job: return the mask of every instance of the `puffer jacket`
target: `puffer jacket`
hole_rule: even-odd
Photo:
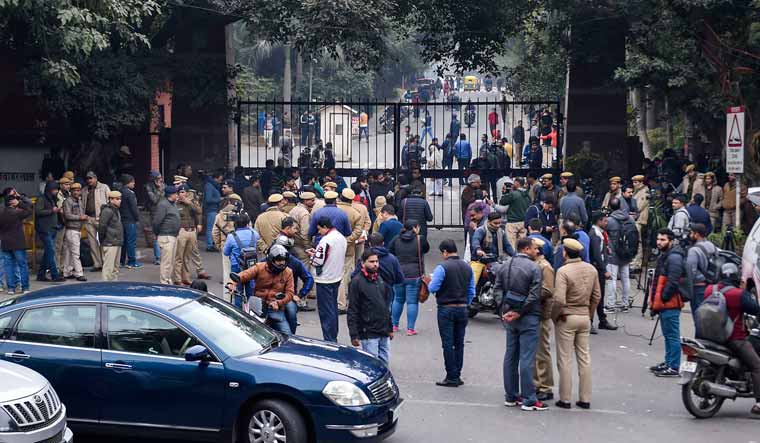
[[[58,229],[59,219],[53,208],[57,207],[57,197],[49,194],[49,184],[46,184],[45,191],[37,200],[35,204],[35,213],[36,217],[35,222],[35,231],[42,233],[48,233]]]
[[[152,220],[153,232],[159,236],[177,236],[180,228],[180,219],[179,212],[176,205],[165,198],[162,198],[157,205],[154,212]]]
[[[410,196],[401,202],[401,217],[402,223],[409,221],[414,221],[420,225],[420,235],[427,236],[427,222],[433,222],[433,216],[428,202],[423,198],[419,196]]]
[[[293,273],[291,269],[286,267],[284,270],[277,274],[270,273],[267,262],[258,263],[247,270],[242,271],[239,275],[243,283],[253,280],[255,281],[254,295],[262,299],[264,304],[268,304],[275,300],[281,310],[288,302],[290,302],[295,294]],[[285,294],[285,298],[281,300],[276,300],[275,295],[281,292]]]
[[[98,227],[98,235],[101,246],[122,246],[124,238],[123,227],[119,208],[107,203],[100,208],[100,217]]]
[[[402,273],[405,279],[419,278],[424,271],[424,264],[425,254],[429,251],[430,247],[428,242],[425,236],[419,234],[419,244],[421,251],[419,250],[417,236],[413,231],[405,231],[398,235],[391,243],[388,247],[389,252],[396,256],[401,266]]]
[[[81,217],[84,213],[84,209],[82,205],[81,199],[74,199],[74,197],[69,197],[64,201],[63,210],[66,229],[80,231],[84,223]]]

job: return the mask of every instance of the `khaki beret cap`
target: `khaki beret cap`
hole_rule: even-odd
[[[58,181],[59,184],[68,184],[72,183],[72,180],[67,177],[63,176]]]
[[[338,186],[337,185],[335,182],[326,182],[323,186],[323,188],[332,187],[337,189]]]
[[[686,166],[685,170],[687,173],[690,172],[696,168],[697,167],[693,164],[688,164],[690,165]]]
[[[108,196],[108,198],[121,198],[122,194],[118,191],[109,191]]]
[[[611,183],[616,183],[614,182],[620,183],[622,181],[621,177],[617,176],[614,176],[609,179],[610,184]]]
[[[69,178],[72,182],[75,176],[73,171],[65,171],[63,175],[63,177]]]
[[[295,198],[297,197],[296,194],[290,191],[286,191],[282,193],[283,197],[288,198]]]
[[[328,200],[334,200],[338,198],[338,193],[334,191],[328,191],[324,193],[324,198]]]
[[[274,193],[276,194],[271,194],[268,198],[268,203],[278,203],[283,200],[283,195],[278,193]]]
[[[541,176],[541,180],[547,179],[551,180],[553,177],[553,175],[549,173],[548,173]]]
[[[564,172],[560,174],[560,177],[565,178],[570,178],[574,176],[572,172]]]
[[[562,241],[564,247],[568,249],[568,250],[572,250],[578,252],[582,251],[583,249],[583,245],[577,240],[571,238],[567,238]]]
[[[344,188],[341,194],[342,197],[347,199],[352,200],[354,199],[355,195],[354,191],[349,188]]]
[[[72,182],[71,189],[73,190],[77,189],[81,189],[82,187],[80,183],[76,182],[74,182],[73,184]]]
[[[632,177],[632,181],[642,181],[642,183],[645,179],[645,176],[643,175],[636,175]]]
[[[543,248],[544,244],[545,246],[545,241],[541,239],[537,238],[532,238],[533,243],[535,243],[539,248]]]
[[[306,200],[315,199],[316,197],[315,193],[306,191],[308,192],[302,192],[299,197],[300,197],[301,200]]]

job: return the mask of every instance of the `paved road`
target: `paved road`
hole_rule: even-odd
[[[397,432],[388,442],[502,442],[517,438],[536,441],[607,442],[698,441],[753,442],[758,440],[757,423],[747,417],[751,401],[727,402],[718,417],[705,421],[692,420],[681,404],[679,387],[675,379],[658,379],[648,374],[647,367],[662,360],[663,342],[658,330],[653,347],[647,344],[654,322],[634,312],[618,315],[617,322],[621,329],[615,332],[605,332],[591,339],[594,385],[591,411],[549,409],[545,412],[529,413],[503,407],[502,361],[505,344],[504,331],[495,317],[481,314],[470,322],[467,330],[463,388],[437,388],[433,383],[444,376],[439,337],[436,326],[434,302],[422,305],[417,327],[419,335],[415,337],[398,336],[392,343],[391,368],[407,401]],[[432,250],[425,264],[428,272],[440,261],[436,246],[445,237],[460,239],[459,231],[431,231]],[[147,265],[139,271],[123,270],[122,280],[158,281],[158,266]],[[320,331],[316,312],[300,314],[300,334],[319,338]],[[209,282],[212,291],[219,291],[220,261],[217,255],[203,252],[206,266],[215,278]],[[682,335],[692,335],[690,316],[684,312]],[[345,317],[341,317],[340,341],[347,344]],[[103,439],[77,437],[77,441],[99,442]],[[147,440],[128,439],[132,443],[152,443]],[[91,280],[99,279],[99,274],[87,273]],[[33,289],[43,286],[35,283]]]

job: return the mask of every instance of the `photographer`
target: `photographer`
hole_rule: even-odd
[[[26,257],[26,243],[23,228],[23,220],[32,214],[30,201],[22,197],[14,188],[6,188],[3,193],[5,200],[5,207],[0,213],[0,245],[2,245],[2,253],[7,286],[9,295],[13,295],[18,285],[21,284],[21,290],[25,293],[30,290],[29,273]],[[17,282],[17,269],[21,280]]]
[[[672,202],[673,214],[668,223],[667,228],[672,231],[677,241],[683,241],[689,233],[689,227],[691,220],[690,214],[685,207],[688,200],[686,196],[682,194],[676,194],[673,198]]]

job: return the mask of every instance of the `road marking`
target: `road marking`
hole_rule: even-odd
[[[451,401],[426,400],[420,399],[410,399],[408,398],[404,401],[413,404],[433,405],[440,406],[461,406],[468,407],[491,408],[497,408],[510,409],[500,404],[463,402]],[[590,411],[579,409],[571,409],[569,410],[562,410],[562,412],[569,412],[584,413],[589,412],[613,415],[627,415],[625,411],[596,409],[588,410]],[[551,408],[549,409],[560,410],[559,408]]]

